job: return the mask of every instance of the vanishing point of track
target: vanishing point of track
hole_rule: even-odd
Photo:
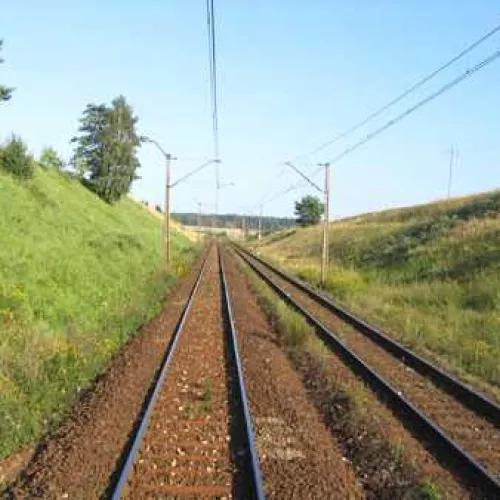
[[[237,252],[257,274],[262,279],[283,299],[307,319],[330,348],[388,403],[407,426],[425,441],[431,443],[431,449],[458,473],[468,478],[468,482],[479,488],[489,498],[500,498],[500,406],[486,397],[400,344],[324,296],[308,285],[296,279],[240,246],[234,246]],[[335,332],[341,322],[350,326],[338,336]]]
[[[255,447],[235,329],[222,257],[213,245],[208,251],[170,342],[153,389],[146,404],[145,410],[117,476],[112,498],[226,498],[264,498],[259,463]]]

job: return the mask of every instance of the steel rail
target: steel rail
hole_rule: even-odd
[[[221,252],[219,250],[219,262],[220,276],[223,293],[224,310],[229,328],[229,344],[234,363],[237,376],[238,388],[238,401],[243,418],[244,430],[246,445],[249,452],[249,456],[246,461],[246,469],[247,477],[251,477],[251,497],[257,500],[262,500],[265,498],[258,455],[254,443],[254,435],[244,381],[242,365],[238,347],[237,333],[236,329],[230,300],[229,289],[225,275],[224,264]]]
[[[237,254],[288,304],[306,318],[309,323],[313,325],[320,336],[364,381],[378,393],[383,396],[385,401],[401,416],[401,420],[414,425],[409,429],[429,438],[436,448],[454,467],[458,473],[466,475],[474,486],[479,489],[490,498],[500,498],[500,480],[491,474],[469,454],[456,443],[434,422],[423,413],[387,381],[371,368],[331,331],[295,301],[288,292],[287,292],[261,270],[252,260],[250,256],[236,247]]]
[[[401,361],[421,374],[430,378],[459,401],[473,411],[493,423],[496,427],[500,429],[500,405],[458,379],[396,341],[388,335],[325,296],[304,282],[290,275],[239,245],[234,245],[239,249],[282,278],[310,296],[314,300],[331,311],[344,321],[362,333]]]
[[[128,479],[132,470],[137,457],[138,452],[149,424],[150,418],[156,402],[162,389],[165,378],[169,370],[178,342],[179,336],[182,331],[188,315],[190,311],[203,276],[210,252],[210,250],[208,250],[194,285],[191,290],[182,313],[177,324],[169,344],[156,381],[152,392],[146,405],[146,409],[139,426],[135,433],[131,446],[126,456],[126,459],[120,471],[118,480],[114,486],[111,496],[112,500],[120,500]]]

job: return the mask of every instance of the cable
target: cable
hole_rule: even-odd
[[[293,161],[310,156],[324,149],[334,143],[346,137],[371,121],[380,115],[385,111],[401,101],[410,94],[438,75],[440,73],[461,59],[479,45],[500,31],[500,24],[474,42],[447,62],[434,71],[422,78],[402,93],[381,107],[353,126],[312,150],[297,156],[293,160]]]
[[[327,163],[333,164],[360,147],[397,123],[446,92],[460,83],[471,77],[477,72],[493,62],[500,57],[500,49],[494,53],[470,69],[469,69],[454,79],[420,101],[382,126],[370,133],[362,139],[346,149]],[[314,176],[321,168],[312,173]]]
[[[301,188],[305,186],[308,183],[304,180],[303,180],[296,182],[287,187],[285,190],[279,192],[268,198],[264,201],[261,202],[260,205],[265,205],[291,192]],[[314,174],[310,174],[312,178],[312,176],[317,175],[318,171],[316,171],[312,173]]]
[[[306,181],[317,190],[323,193],[324,190],[321,188],[305,174],[303,172],[290,162],[286,162],[286,165],[293,169],[296,173]]]
[[[215,163],[216,185],[216,205],[218,205],[218,194],[220,187],[219,157],[220,153],[218,118],[217,80],[216,40],[215,29],[214,0],[206,0],[207,16],[207,25],[208,39],[209,61],[210,83],[211,94],[212,114],[212,122],[213,142]]]
[[[181,183],[185,181],[192,176],[203,169],[215,162],[215,160],[208,160],[200,166],[189,172],[171,184],[170,185],[171,189],[180,183]]]
[[[493,62],[500,57],[500,49],[487,58],[480,62],[440,88],[417,103],[382,126],[367,135],[362,139],[346,149],[327,163],[331,164],[335,163],[379,135],[383,132],[435,99],[460,83],[471,77],[477,72]],[[305,185],[306,180],[302,180],[262,202],[261,205],[266,204]],[[323,165],[309,174],[311,178],[318,174],[323,169]]]
[[[286,167],[286,165],[282,163],[279,163],[274,166],[280,166],[282,167],[278,174],[278,175],[272,177],[272,180],[265,184],[268,184],[268,188],[264,191],[264,193],[261,198],[261,200],[265,198],[269,193],[269,192],[273,186],[274,183],[282,176],[285,171]],[[252,207],[256,205],[251,205]]]

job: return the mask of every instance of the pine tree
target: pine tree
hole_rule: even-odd
[[[137,149],[140,145],[140,139],[135,130],[137,119],[133,114],[132,108],[127,103],[124,97],[120,96],[112,101],[112,106],[88,104],[80,121],[79,136],[72,139],[77,145],[74,154],[72,164],[83,168],[88,177],[88,184],[98,195],[109,203],[119,200],[121,196],[129,192],[132,182],[137,178],[136,172],[140,165],[137,156]]]

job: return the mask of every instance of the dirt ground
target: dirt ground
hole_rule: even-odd
[[[310,401],[301,381],[278,343],[278,336],[266,319],[249,287],[244,274],[237,268],[233,259],[226,252],[225,257],[226,271],[240,348],[251,415],[255,424],[256,444],[260,458],[267,498],[288,499],[333,499],[364,498],[363,492],[346,457],[323,423],[321,415]]]

